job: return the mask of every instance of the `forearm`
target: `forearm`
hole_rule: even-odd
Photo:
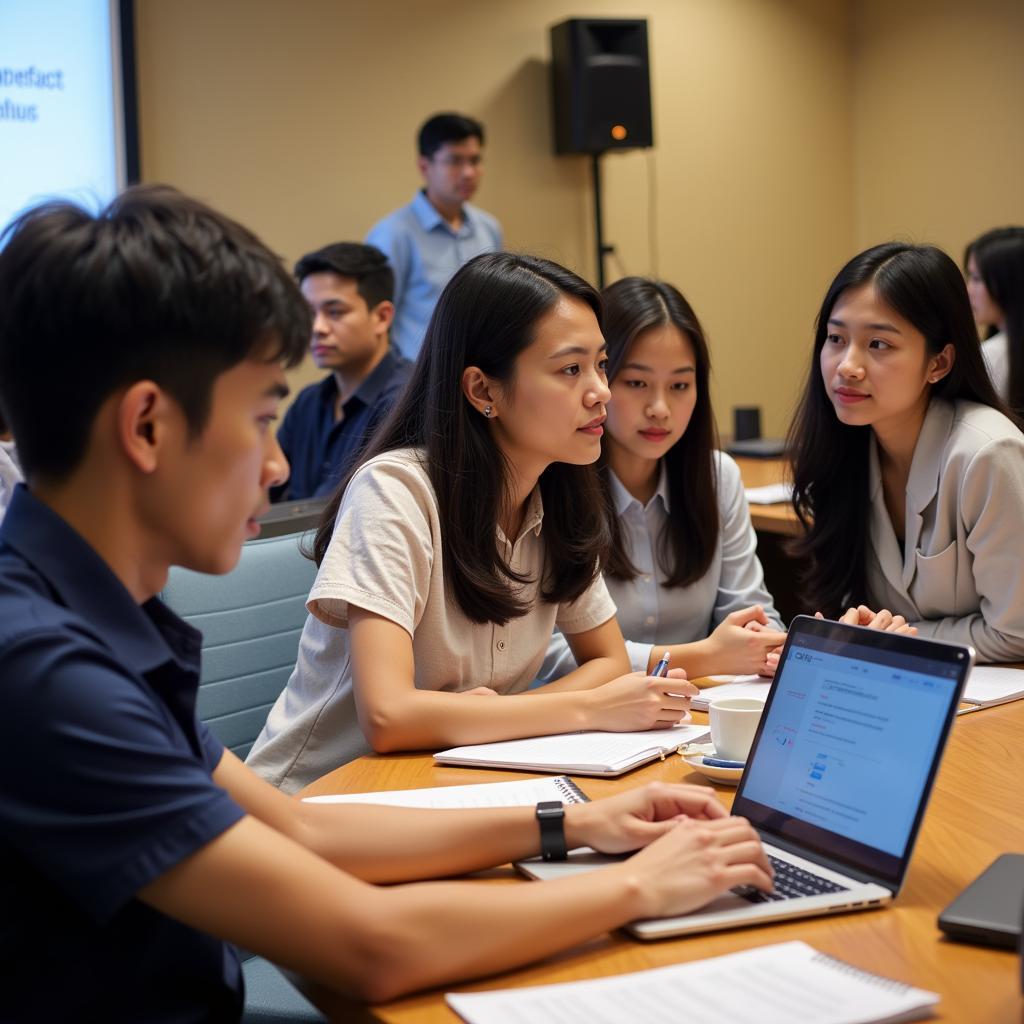
[[[377,752],[432,749],[583,730],[591,726],[586,693],[552,691],[550,686],[534,693],[494,697],[444,692],[411,690],[393,699],[368,706],[357,700],[360,724],[368,741]]]
[[[546,684],[543,688],[538,688],[527,692],[537,695],[593,689],[632,670],[626,658],[604,657],[590,660],[558,679]]]
[[[538,854],[539,830],[533,807],[437,810],[387,807],[368,804],[340,805],[301,803],[304,833],[301,841],[318,855],[363,880],[378,883],[407,882],[469,873]],[[567,841],[577,846],[572,830],[575,807],[566,807]]]
[[[666,650],[670,655],[669,667],[684,669],[690,679],[699,678],[717,671],[715,664],[716,659],[713,644],[708,639],[682,644],[653,646],[646,671],[652,672]]]
[[[382,987],[376,999],[391,999],[406,992],[499,972],[568,948],[640,916],[640,884],[624,864],[541,885],[496,886],[485,883],[428,883],[386,891],[388,929],[379,955],[383,960],[378,969],[376,983]]]

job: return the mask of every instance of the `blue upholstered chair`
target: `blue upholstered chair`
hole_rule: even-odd
[[[173,568],[162,596],[168,605],[203,633],[201,682],[198,697],[198,713],[225,746],[244,759],[261,729],[271,707],[283,689],[294,666],[306,612],[304,605],[315,575],[315,565],[300,553],[301,534],[293,533],[245,543],[238,566],[226,576],[211,576]],[[322,1016],[269,961],[252,955],[243,962],[246,991],[244,1021],[253,1024],[289,1024],[324,1021]]]
[[[198,713],[224,745],[244,760],[264,724],[269,710],[286,684],[296,660],[300,635],[306,618],[305,601],[315,576],[315,565],[301,554],[299,543],[302,535],[292,533],[267,539],[257,539],[244,545],[238,566],[226,576],[211,576],[177,568],[172,569],[162,597],[175,611],[203,633],[202,673],[198,699]]]

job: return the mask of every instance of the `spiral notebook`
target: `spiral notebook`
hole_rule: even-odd
[[[613,977],[519,989],[474,993],[448,993],[445,1000],[468,1024],[520,1024],[524,1021],[557,1021],[561,1024],[591,1024],[595,1021],[619,1020],[637,1024],[664,1024],[665,1020],[697,1021],[701,1024],[889,1024],[929,1017],[940,996],[860,969],[817,951],[802,941],[792,941],[712,958]]]
[[[581,803],[590,800],[570,778],[560,776],[527,779],[502,782],[404,790],[315,796],[305,798],[305,802],[324,803],[368,803],[417,808],[471,808],[532,806],[539,802],[556,800],[565,803]]]
[[[434,754],[434,760],[440,764],[471,767],[566,773],[595,776],[615,776],[678,750],[681,745],[696,741],[709,733],[706,725],[679,725],[669,728],[638,732],[613,733],[609,732],[581,732],[458,747]]]

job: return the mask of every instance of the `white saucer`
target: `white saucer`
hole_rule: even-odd
[[[692,743],[685,746],[679,755],[692,768],[709,779],[726,785],[737,786],[743,773],[743,768],[727,768],[703,764],[705,756],[713,757],[715,753],[713,745],[709,743]]]

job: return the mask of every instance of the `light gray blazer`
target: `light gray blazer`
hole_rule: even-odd
[[[1005,416],[989,407],[970,402],[934,399],[930,404],[915,450],[907,486],[905,541],[902,555],[885,505],[876,442],[872,438],[870,454],[870,532],[866,569],[869,603],[902,614],[918,628],[918,635],[973,645],[980,661],[1024,661],[1024,435]]]

